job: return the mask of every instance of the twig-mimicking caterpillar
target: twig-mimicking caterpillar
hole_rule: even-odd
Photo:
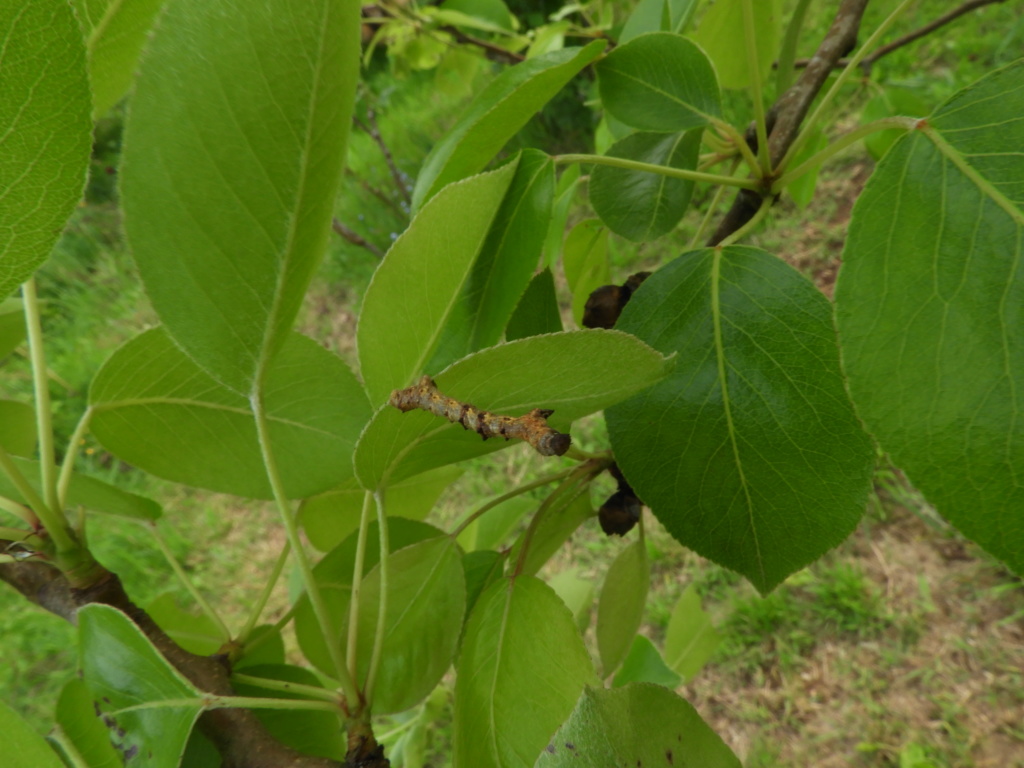
[[[416,385],[400,390],[393,390],[388,403],[404,412],[420,409],[461,425],[466,429],[475,431],[485,440],[491,437],[500,436],[506,439],[517,438],[526,441],[540,454],[546,456],[561,456],[568,450],[572,438],[567,434],[558,432],[547,425],[546,420],[554,411],[545,409],[535,409],[522,416],[514,417],[494,414],[442,394],[430,376],[423,376]]]

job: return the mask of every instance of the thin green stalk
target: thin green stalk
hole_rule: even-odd
[[[171,551],[159,530],[156,521],[147,523],[148,528],[161,552],[171,567],[173,572],[200,607],[204,614],[214,622],[220,631],[222,640],[226,641],[231,638],[231,634],[226,625],[213,607],[203,596],[191,581]]]
[[[379,529],[380,561],[378,567],[380,575],[380,594],[378,612],[378,618],[373,647],[364,693],[367,709],[369,710],[372,704],[377,672],[382,654],[382,650],[387,616],[389,563],[389,540],[383,493],[378,491],[373,495],[376,503]]]
[[[75,463],[90,422],[93,411],[91,405],[85,411],[80,418],[74,432],[70,438],[63,462],[61,466],[58,481],[58,497],[60,508],[65,508],[68,489],[73,473]]]
[[[743,135],[731,124],[723,120],[716,118],[712,120],[712,125],[717,129],[726,135],[747,164],[756,178],[760,179],[762,171],[760,164],[747,143]],[[751,182],[752,186],[745,187],[756,190],[761,188],[754,182]]]
[[[0,510],[5,511],[18,518],[34,529],[38,526],[39,522],[32,510],[15,500],[0,496]]]
[[[563,479],[575,471],[575,467],[570,467],[564,471],[543,477],[537,480],[518,487],[487,502],[467,516],[456,528],[451,534],[452,538],[456,538],[472,523],[488,511],[510,499],[535,489]]]
[[[859,64],[871,50],[875,48],[883,36],[908,6],[918,0],[904,0],[875,30],[866,42],[859,49],[840,73],[831,87],[821,99],[814,111],[804,122],[801,130],[777,167],[784,170],[806,142],[813,128],[817,125],[828,106],[852,75]]]
[[[336,691],[332,691],[316,686],[266,678],[235,672],[230,676],[232,681],[265,689],[287,693],[300,694],[305,696],[335,703],[336,706],[338,702],[338,695]]]
[[[301,699],[278,699],[258,697],[228,696],[218,696],[210,694],[205,694],[201,697],[174,699],[167,699],[145,702],[112,711],[108,714],[114,717],[129,712],[167,708],[186,708],[199,707],[206,710],[235,708],[318,711],[326,711],[341,715],[343,714],[338,703],[331,703],[324,701],[313,701]]]
[[[810,0],[799,0],[787,26],[778,60],[778,67],[776,77],[776,98],[781,97],[789,88],[793,81],[795,72],[795,63],[797,47],[806,16],[807,10],[810,4]]]
[[[366,541],[368,533],[371,506],[373,505],[373,494],[365,491],[358,534],[350,597],[348,634],[346,654],[349,666],[349,673],[354,680],[357,675],[358,628],[361,585],[365,559]]]
[[[81,754],[76,746],[64,730],[59,724],[55,724],[46,738],[55,743],[59,747],[62,757],[70,764],[71,768],[90,768],[89,764]]]
[[[687,250],[695,248],[698,242],[702,240],[707,230],[724,193],[728,189],[724,186],[719,186],[697,230],[688,245]],[[737,157],[731,168],[731,173],[735,173],[740,161]]]
[[[738,241],[759,225],[766,215],[772,204],[773,200],[772,196],[767,196],[762,199],[761,206],[751,219],[745,224],[720,242],[717,247],[724,247],[732,244]]]
[[[290,544],[286,541],[274,565],[271,573],[258,600],[253,607],[238,638],[241,643],[246,643],[257,623],[272,593],[278,582],[291,550]]]
[[[762,88],[762,76],[760,71],[757,44],[757,38],[752,0],[743,0],[743,18],[748,71],[750,79],[750,89],[755,118],[755,129],[758,141],[757,156],[762,177],[771,174],[771,166],[768,148],[768,138]]]
[[[756,181],[669,167],[619,158],[606,156],[582,154],[567,154],[552,157],[556,164],[583,163],[602,165],[624,169],[652,173],[669,177],[756,190],[761,187]]]
[[[13,542],[19,543],[30,549],[37,551],[41,550],[45,545],[44,541],[37,535],[31,531],[20,529],[0,526],[0,539],[4,539]]]
[[[332,624],[321,592],[315,579],[309,558],[302,546],[297,524],[284,490],[278,467],[272,452],[266,414],[261,396],[257,393],[251,397],[251,405],[265,468],[288,541],[295,554],[305,588],[336,670],[347,705],[352,711],[359,707],[359,695],[353,679],[349,674],[343,653],[331,630]]]
[[[61,509],[57,489],[57,472],[55,462],[54,440],[51,419],[51,406],[39,305],[34,278],[31,278],[22,285],[22,294],[24,305],[29,350],[33,377],[39,458],[43,496],[50,510],[57,514]]]
[[[823,149],[794,169],[782,175],[773,185],[773,192],[779,192],[799,177],[813,170],[841,151],[861,140],[866,136],[882,130],[901,129],[909,131],[916,129],[919,119],[910,117],[896,116],[890,116],[859,127]]]
[[[8,477],[46,530],[59,552],[73,550],[76,546],[63,515],[54,513],[21,473],[6,450],[0,445],[0,468]]]
[[[262,633],[253,640],[246,639],[244,647],[245,651],[250,653],[270,640],[275,634],[279,634],[294,616],[296,609],[296,605],[292,605],[279,620],[272,625],[269,631]]]

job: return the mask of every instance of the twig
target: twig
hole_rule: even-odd
[[[403,179],[401,174],[394,161],[392,154],[384,141],[377,124],[375,111],[371,108],[367,112],[368,126],[357,117],[353,117],[355,124],[372,138],[379,147],[399,192],[407,204],[411,204],[411,197],[407,186]]]
[[[378,258],[383,258],[384,252],[379,248],[373,244],[367,241],[336,218],[332,219],[332,228],[335,232],[348,241],[356,245],[364,248],[372,253]]]
[[[453,26],[445,26],[438,29],[452,35],[458,42],[479,47],[484,51],[486,58],[496,62],[513,65],[527,60],[524,55],[509,50],[483,39],[465,33]]]

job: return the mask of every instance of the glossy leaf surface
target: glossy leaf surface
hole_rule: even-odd
[[[110,731],[96,711],[96,704],[92,695],[81,678],[73,677],[65,685],[61,691],[56,708],[56,724],[84,760],[88,768],[121,768],[125,764],[112,745]]]
[[[411,385],[422,372],[436,349],[446,324],[454,309],[518,165],[513,162],[496,171],[470,178],[447,187],[418,213],[407,230],[395,242],[377,269],[365,296],[357,330],[357,342],[362,377],[374,406],[384,403],[392,390]]]
[[[756,64],[762,82],[771,71],[771,64],[778,57],[782,28],[782,15],[781,0],[717,0],[707,8],[693,37],[694,41],[703,49],[714,64],[721,87],[732,89],[746,88],[750,85],[752,74],[752,63]],[[756,38],[757,56],[755,62],[750,61],[744,25],[744,5],[748,1],[752,11]]]
[[[553,275],[550,269],[544,269],[532,278],[509,320],[505,331],[506,339],[510,341],[536,335],[561,332],[563,329]]]
[[[688,682],[693,679],[711,657],[721,640],[709,617],[703,610],[699,593],[691,584],[682,594],[672,612],[666,632],[664,644],[664,657],[668,665]]]
[[[847,537],[864,511],[874,454],[844,389],[829,302],[800,274],[763,250],[732,246],[688,252],[647,279],[627,304],[617,324],[663,352],[679,352],[680,364],[666,380],[606,413],[617,463],[637,493],[679,542],[747,577],[763,593]]]
[[[582,48],[568,48],[525,61],[502,72],[477,96],[447,135],[436,144],[424,161],[413,192],[413,208],[418,209],[445,185],[481,171],[526,122],[584,67],[596,58],[604,48],[605,43],[596,41]]]
[[[83,678],[95,699],[101,702],[104,713],[115,721],[118,734],[124,741],[114,744],[121,750],[131,750],[144,756],[142,764],[156,768],[177,768],[193,726],[202,709],[200,693],[173,668],[126,615],[107,605],[91,604],[78,610],[80,666]],[[118,712],[125,708],[173,700],[177,704]],[[184,699],[195,703],[182,704]]]
[[[326,246],[333,204],[341,174],[358,72],[359,5],[328,0],[270,0],[255,5],[245,0],[184,0],[167,4],[143,57],[125,133],[121,180],[125,230],[148,293],[168,332],[198,365],[231,390],[248,395],[287,338],[311,276]]]
[[[481,596],[468,623],[458,664],[454,716],[454,768],[509,768],[532,765],[560,724],[569,714],[585,685],[595,682],[592,665],[568,609],[549,587],[535,578],[520,576],[513,581],[499,580]]]
[[[10,768],[63,768],[63,764],[41,735],[35,732],[32,728],[18,713],[2,700],[0,700],[0,727],[4,735],[4,764]]]
[[[679,766],[683,768],[741,768],[741,763],[721,739],[701,718],[692,705],[671,691],[658,685],[635,683],[620,688],[606,689],[587,688],[568,721],[560,729],[536,763],[536,768],[559,768],[573,766]]]
[[[650,583],[650,566],[647,559],[645,543],[638,539],[620,552],[607,571],[598,604],[596,635],[603,676],[607,677],[616,669],[626,656],[642,620]]]
[[[1017,469],[1024,464],[1024,432],[1019,393],[1024,385],[1024,154],[1024,62],[1017,62],[984,78],[940,107],[921,129],[899,140],[883,159],[854,209],[835,297],[844,364],[859,414],[895,462],[940,512],[970,538],[1021,574],[1024,570],[1024,488]]]
[[[444,394],[497,413],[517,416],[537,407],[555,409],[550,424],[565,428],[572,420],[607,407],[663,378],[673,363],[632,337],[615,331],[590,330],[532,337],[488,349],[467,357],[434,378]],[[389,406],[378,411],[361,436],[355,453],[356,474],[365,487],[375,489],[424,471],[494,451],[509,444],[499,440],[482,441],[478,435],[424,411],[402,412]]]
[[[612,231],[631,240],[641,242],[655,239],[669,232],[679,223],[689,204],[694,185],[692,181],[596,164],[590,178],[590,199],[595,211]],[[614,144],[607,152],[608,156],[680,169],[695,170],[701,139],[701,130],[677,134],[635,133]]]
[[[641,130],[673,133],[703,126],[720,114],[720,93],[711,63],[698,47],[682,36],[663,31],[642,35],[615,49],[597,65],[601,99],[606,109],[617,119],[630,126]]]
[[[0,1],[0,70],[3,84],[0,88],[0,301],[7,297],[46,260],[83,190],[91,148],[90,104],[84,44],[70,5],[63,2],[23,2],[19,0]]]
[[[165,479],[247,497],[271,498],[249,400],[217,382],[187,357],[160,327],[139,335],[114,353],[94,379],[90,393],[93,432],[106,448],[126,461]],[[296,499],[321,492],[352,476],[351,455],[355,441],[371,413],[362,388],[342,360],[307,337],[292,333],[266,375],[263,397],[268,416],[271,443],[288,496]]]

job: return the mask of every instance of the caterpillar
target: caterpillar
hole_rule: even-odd
[[[566,453],[571,443],[570,435],[559,432],[548,426],[546,420],[554,411],[546,409],[533,409],[519,418],[490,413],[442,394],[431,377],[424,375],[416,385],[392,392],[388,401],[390,405],[402,411],[423,410],[452,422],[461,424],[464,429],[475,431],[485,440],[491,437],[501,436],[508,440],[512,438],[522,439],[528,443],[540,454],[546,456],[560,456]]]

